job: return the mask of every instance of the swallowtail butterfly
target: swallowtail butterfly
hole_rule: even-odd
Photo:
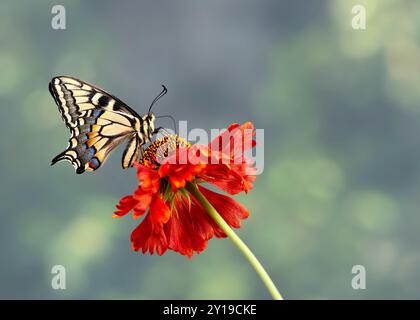
[[[102,89],[75,78],[66,76],[53,77],[49,85],[49,90],[55,101],[66,125],[70,130],[71,135],[67,149],[53,159],[51,165],[63,160],[71,162],[78,174],[88,171],[95,171],[104,163],[110,152],[120,144],[127,143],[122,159],[122,168],[130,168],[139,158],[142,146],[151,140],[153,136],[161,128],[154,128],[155,115],[150,111],[155,102],[167,92],[164,85],[162,91],[153,101],[147,114],[141,116],[119,99]]]

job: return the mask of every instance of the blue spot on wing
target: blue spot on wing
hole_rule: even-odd
[[[90,162],[91,167],[95,168],[99,167],[99,162],[97,158],[92,158]]]
[[[77,137],[78,143],[83,143],[88,140],[88,138],[87,134],[82,134]]]
[[[95,109],[92,114],[92,117],[96,118],[97,117],[102,113],[102,111],[97,109]]]
[[[90,159],[94,156],[95,152],[95,149],[92,147],[87,150],[88,154],[88,158]]]
[[[96,120],[94,117],[90,117],[85,119],[86,123],[87,124],[91,125],[95,124]]]
[[[91,125],[87,124],[85,124],[79,127],[81,128],[79,129],[81,133],[83,133],[90,132],[91,130]]]
[[[95,148],[94,147],[88,148],[84,147],[80,156],[81,160],[85,163],[89,162],[94,156],[95,152]]]

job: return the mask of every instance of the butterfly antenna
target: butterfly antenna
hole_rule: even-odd
[[[156,97],[152,102],[149,108],[148,113],[149,115],[150,113],[152,108],[155,103],[162,97],[167,93],[167,89],[164,84],[163,86],[162,84],[163,89],[162,90]]]
[[[163,115],[161,116],[156,116],[156,118],[170,118],[172,121],[174,126],[174,130],[177,135],[177,129],[176,122],[175,118],[170,115]]]

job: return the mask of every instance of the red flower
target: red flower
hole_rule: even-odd
[[[219,226],[215,223],[198,202],[185,188],[188,182],[197,183],[207,182],[232,195],[252,189],[252,183],[255,179],[255,169],[251,160],[243,153],[255,146],[253,123],[248,122],[242,125],[233,124],[207,146],[201,145],[190,146],[186,141],[176,136],[167,136],[152,143],[144,152],[139,164],[136,164],[139,183],[136,191],[131,195],[123,197],[117,206],[115,217],[122,217],[132,210],[134,219],[145,215],[141,223],[131,234],[132,250],[152,253],[156,252],[161,256],[168,248],[189,257],[204,250],[208,240],[215,236],[219,238],[226,236]],[[244,206],[229,197],[212,191],[199,185],[199,190],[219,213],[229,226],[236,228],[240,228],[240,220],[248,217],[249,213]]]

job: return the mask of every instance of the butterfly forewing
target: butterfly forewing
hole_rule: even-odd
[[[121,143],[128,142],[123,158],[123,167],[127,168],[133,165],[145,140],[140,138],[136,129],[136,124],[142,125],[143,119],[133,110],[120,100],[100,88],[71,77],[54,77],[49,85],[49,89],[58,107],[64,122],[71,132],[68,148],[53,159],[52,164],[62,160],[70,161],[78,173],[97,170],[105,161],[110,152]]]

